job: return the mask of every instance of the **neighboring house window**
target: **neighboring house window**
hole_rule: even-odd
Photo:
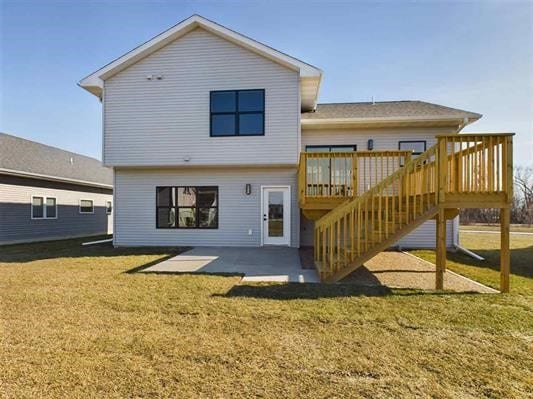
[[[399,141],[399,150],[405,150],[412,151],[413,156],[414,155],[419,155],[426,151],[426,141]]]
[[[156,228],[163,228],[209,229],[218,229],[218,187],[208,187],[180,186],[174,187],[169,186],[167,187],[156,187]]]
[[[80,200],[80,202],[79,213],[86,214],[90,214],[94,213],[94,209],[93,200]]]
[[[52,197],[36,196],[32,197],[31,218],[34,219],[53,219],[57,218],[57,205],[56,198]]]
[[[248,90],[216,91],[210,92],[210,136],[214,137],[233,136],[249,136],[264,135],[264,129],[265,89]]]
[[[106,214],[111,214],[112,212],[112,202],[110,201],[106,201]]]

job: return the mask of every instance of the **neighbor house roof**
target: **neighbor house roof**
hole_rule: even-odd
[[[300,76],[302,109],[311,109],[315,107],[322,74],[321,70],[311,65],[252,39],[198,15],[193,15],[113,61],[81,80],[79,85],[95,95],[101,97],[103,89],[103,81],[123,70],[186,34],[197,28],[202,28],[220,37],[298,72]]]
[[[39,143],[4,133],[0,133],[0,173],[73,183],[92,186],[112,188],[113,180],[113,171],[109,168],[103,167],[101,162],[96,159]]]
[[[482,115],[480,114],[421,101],[387,101],[385,102],[328,103],[318,104],[315,112],[302,112],[301,117],[303,125],[312,125],[352,123],[390,123],[394,122],[415,123],[426,123],[458,125],[466,125],[479,119]]]

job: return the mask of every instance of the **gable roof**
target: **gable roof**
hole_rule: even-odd
[[[113,173],[111,169],[104,167],[100,161],[96,159],[39,143],[4,133],[0,133],[0,173],[24,176],[48,180],[61,181],[90,186],[112,188],[113,180]]]
[[[93,94],[101,98],[103,87],[103,81],[123,70],[182,36],[199,27],[240,46],[298,72],[300,76],[301,84],[302,109],[307,110],[315,107],[322,75],[322,71],[311,65],[225,27],[203,17],[195,14],[170,28],[84,78],[78,84]]]
[[[430,123],[443,125],[466,125],[475,121],[483,116],[480,114],[421,101],[387,101],[385,102],[328,103],[318,104],[315,112],[302,112],[301,117],[303,125],[314,125],[352,123],[391,123],[395,122],[416,123]]]

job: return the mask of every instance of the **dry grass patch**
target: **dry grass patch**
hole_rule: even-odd
[[[500,231],[500,224],[494,224],[478,223],[480,224],[460,225],[460,229],[464,231]],[[518,232],[533,233],[533,226],[521,224],[511,224],[510,229],[511,232]]]
[[[123,250],[106,246],[80,248],[77,241],[2,248],[0,258],[0,396],[5,397],[268,397],[344,397],[365,398],[422,397],[521,398],[531,394],[533,364],[531,360],[533,320],[531,295],[430,294],[421,292],[363,288],[350,285],[262,284],[239,285],[239,277],[176,275],[167,276],[126,272],[170,255],[170,251],[149,249]]]

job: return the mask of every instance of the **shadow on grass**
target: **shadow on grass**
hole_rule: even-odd
[[[481,249],[467,248],[486,259],[484,261],[480,261],[462,253],[458,252],[448,252],[447,257],[449,260],[466,265],[479,267],[500,272],[500,249]],[[533,246],[528,247],[511,249],[511,273],[522,277],[533,278]]]
[[[260,299],[287,300],[310,299],[338,298],[343,297],[377,297],[400,296],[435,296],[482,295],[477,292],[430,291],[417,290],[413,289],[392,289],[386,286],[371,286],[345,283],[335,284],[295,283],[288,283],[284,284],[263,284],[237,285],[233,287],[225,294],[214,294],[213,297],[238,298],[246,297]]]
[[[0,262],[7,263],[22,263],[48,259],[63,258],[94,257],[111,257],[137,255],[164,255],[161,259],[157,260],[154,264],[188,250],[190,248],[172,247],[128,247],[114,248],[111,242],[87,246],[81,246],[83,242],[94,241],[109,238],[109,236],[94,236],[82,238],[34,243],[3,246],[0,247]],[[139,269],[147,268],[151,265],[141,265]]]
[[[284,284],[267,284],[263,285],[255,284],[234,286],[226,294],[216,294],[213,296],[228,297],[245,297],[267,299],[287,300],[296,299],[313,299],[343,297],[362,296],[386,296],[392,294],[392,290],[384,286],[369,286],[349,284],[327,284],[305,283],[288,283]]]

